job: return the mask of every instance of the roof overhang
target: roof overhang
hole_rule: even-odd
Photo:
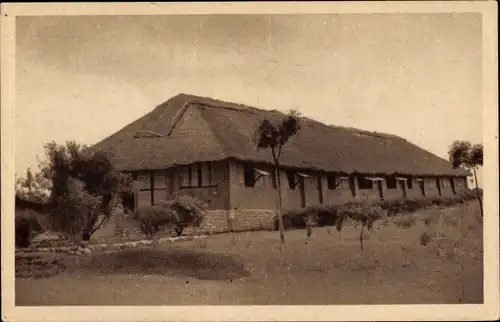
[[[268,172],[257,168],[253,168],[254,171],[259,174],[264,176],[268,176],[271,174]]]
[[[383,181],[383,178],[377,177],[365,177],[366,180],[375,181]]]

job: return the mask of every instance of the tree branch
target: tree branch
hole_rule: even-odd
[[[90,236],[94,235],[92,234],[94,233],[99,229],[106,220],[108,218],[105,216],[103,216],[103,218],[97,226],[95,227],[89,232]]]
[[[281,155],[283,145],[281,144],[280,143],[277,157],[278,161],[279,160]]]

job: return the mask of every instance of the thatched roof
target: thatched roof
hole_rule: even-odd
[[[275,119],[285,116],[280,112],[266,110],[184,94],[179,94],[157,107],[152,111],[97,144],[93,148],[108,152],[120,170],[126,171],[160,169],[203,161],[214,161],[228,159],[269,163],[273,160],[270,151],[256,149],[252,139],[255,130],[263,119]],[[467,171],[460,169],[453,169],[449,162],[417,146],[398,136],[364,131],[356,129],[336,126],[331,126],[303,117],[301,121],[302,126],[300,132],[287,143],[283,150],[281,163],[285,167],[347,173],[426,175],[442,175],[461,176],[470,175]],[[200,130],[196,133],[190,132],[175,132],[178,121],[182,119],[188,109],[196,109],[200,117],[195,118]]]

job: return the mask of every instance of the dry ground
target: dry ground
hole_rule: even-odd
[[[295,305],[348,304],[483,303],[482,226],[475,202],[459,208],[432,209],[416,215],[414,225],[407,216],[377,225],[373,233],[366,236],[364,250],[360,249],[358,237],[360,228],[347,227],[341,237],[334,227],[316,228],[308,239],[304,230],[286,231],[286,243],[283,250],[277,232],[265,231],[215,235],[206,240],[159,246],[155,248],[131,249],[116,253],[103,253],[88,257],[68,256],[65,260],[68,266],[66,271],[53,277],[41,279],[16,278],[16,305],[194,305],[198,304],[219,305]],[[420,238],[425,231],[433,237],[427,245],[421,245]],[[402,228],[405,223],[410,223],[411,228]]]

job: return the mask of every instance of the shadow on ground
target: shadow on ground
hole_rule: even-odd
[[[189,277],[204,280],[220,280],[231,279],[250,276],[250,272],[239,262],[227,255],[200,251],[174,248],[170,249],[162,248],[143,248],[141,249],[129,249],[114,253],[100,253],[85,257],[75,258],[75,262],[68,266],[68,273],[72,272],[79,273],[89,273],[95,275],[105,275],[134,274],[149,275],[178,276]]]

